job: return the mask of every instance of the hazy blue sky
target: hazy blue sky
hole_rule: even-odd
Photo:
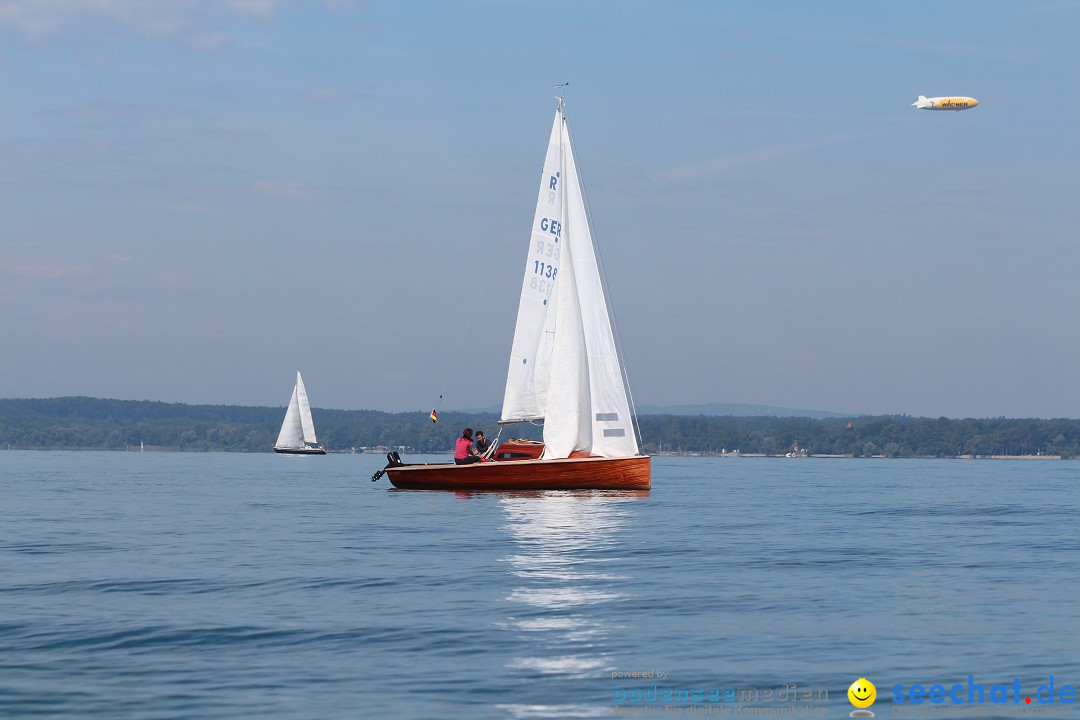
[[[445,384],[444,408],[496,405],[501,399],[540,169],[554,111],[552,84],[568,81],[567,108],[639,404],[742,402],[840,411],[921,415],[1080,417],[1080,142],[1080,1],[946,2],[381,2],[246,0],[0,0],[0,397],[90,396],[221,404],[285,405],[299,367],[315,407],[429,410]],[[981,106],[963,113],[925,113],[909,106],[919,94],[977,96]]]

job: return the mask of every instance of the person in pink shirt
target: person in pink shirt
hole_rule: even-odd
[[[473,430],[470,428],[465,428],[461,437],[457,439],[455,448],[454,461],[457,464],[467,464],[481,462],[481,458],[473,447],[473,440],[472,442]]]

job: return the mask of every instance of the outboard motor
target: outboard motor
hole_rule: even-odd
[[[372,476],[371,481],[375,482],[385,474],[386,469],[394,467],[400,467],[406,465],[400,459],[398,452],[392,451],[387,454],[388,463],[383,469],[378,471]]]

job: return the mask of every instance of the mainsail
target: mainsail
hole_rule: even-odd
[[[583,191],[573,155],[569,130],[560,104],[557,108],[532,232],[503,409],[502,422],[544,418],[545,458],[567,457],[576,450],[603,457],[629,457],[639,452],[601,271],[592,234]]]
[[[520,299],[500,422],[504,423],[544,419],[546,412],[551,354],[556,321],[555,304],[557,297],[553,290],[557,283],[562,248],[563,208],[563,195],[560,185],[562,170],[561,140],[562,134],[562,108],[556,112],[543,168]]]
[[[303,438],[296,387],[294,386],[287,412],[274,447],[283,448],[291,448],[303,446]]]

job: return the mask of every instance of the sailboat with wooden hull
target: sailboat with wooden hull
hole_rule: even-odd
[[[302,455],[326,455],[326,449],[318,444],[314,429],[309,399],[300,372],[297,370],[297,378],[284,421],[274,446],[274,451],[281,454]]]
[[[549,141],[529,245],[508,372],[500,424],[543,421],[543,446],[512,440],[497,448],[492,461],[465,465],[407,465],[386,467],[386,473],[394,487],[411,489],[494,490],[595,489],[641,490],[650,488],[650,458],[639,451],[626,378],[582,188],[560,99]],[[512,443],[516,452],[499,452]]]

